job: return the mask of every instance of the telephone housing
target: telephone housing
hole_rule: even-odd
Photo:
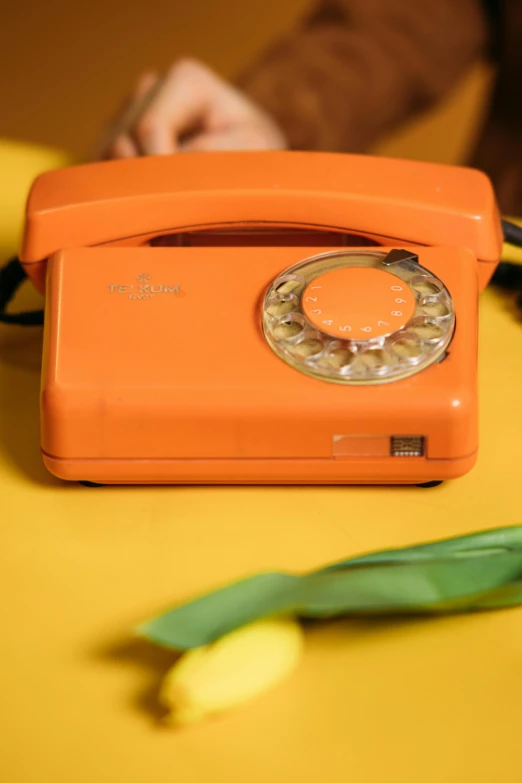
[[[275,484],[416,483],[459,477],[473,467],[477,453],[477,315],[479,290],[486,286],[500,257],[502,239],[500,219],[489,179],[475,170],[433,164],[326,153],[268,152],[233,152],[163,156],[85,165],[45,173],[36,180],[28,199],[22,263],[36,287],[46,295],[41,402],[41,447],[45,464],[58,478],[105,483],[267,483]],[[438,335],[419,343],[428,363],[402,371],[396,343],[419,322],[422,301],[429,312],[444,313]],[[340,315],[314,322],[304,303],[315,273],[326,263],[322,299]],[[392,284],[384,265],[404,258],[403,280],[394,279],[406,312],[390,309]],[[271,325],[272,310],[284,330],[303,323],[308,342],[298,335],[278,342]],[[341,343],[340,324],[352,316],[361,331]],[[378,308],[405,316],[389,332]],[[369,366],[384,354],[393,358],[393,369]],[[412,264],[420,267],[425,281],[415,290]],[[382,330],[367,345],[364,329]],[[337,350],[341,364],[328,364]],[[303,354],[303,345],[322,358]]]

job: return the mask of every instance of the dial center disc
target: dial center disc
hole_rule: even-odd
[[[345,267],[326,272],[311,281],[302,295],[302,305],[304,314],[317,329],[332,336],[350,340],[364,340],[391,334],[405,326],[412,317],[416,306],[414,293],[405,281],[386,271],[367,267]]]

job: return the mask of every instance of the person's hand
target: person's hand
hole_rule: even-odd
[[[141,78],[127,107],[109,134],[104,146],[102,158],[126,158],[141,155],[169,154],[180,151],[242,150],[284,149],[287,145],[283,134],[273,119],[244,95],[201,63],[187,59],[174,65],[163,79],[153,74],[147,74]]]

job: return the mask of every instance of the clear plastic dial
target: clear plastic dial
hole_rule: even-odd
[[[296,369],[318,378],[344,384],[368,384],[383,383],[406,378],[440,360],[447,350],[455,329],[455,315],[452,297],[442,281],[418,263],[413,255],[406,252],[391,264],[388,252],[355,250],[327,253],[309,258],[288,269],[272,282],[263,300],[263,327],[268,342],[277,355]]]

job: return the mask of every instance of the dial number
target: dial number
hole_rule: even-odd
[[[367,267],[347,267],[332,270],[317,278],[304,290],[301,301],[303,315],[308,318],[311,326],[331,336],[351,340],[370,340],[377,337],[383,337],[400,328],[401,320],[407,321],[411,316],[415,308],[415,298],[407,283],[386,271]]]

